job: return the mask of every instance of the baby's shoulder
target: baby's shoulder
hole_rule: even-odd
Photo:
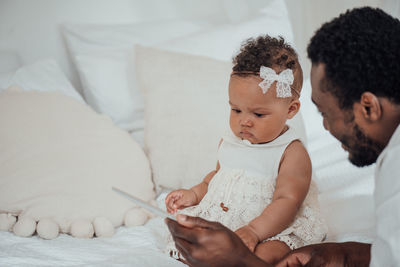
[[[311,165],[311,161],[310,157],[306,148],[301,141],[297,139],[298,140],[293,140],[286,148],[282,156],[281,163],[282,164],[283,162],[287,162],[291,164],[295,164],[299,167],[298,163],[303,163],[307,165]],[[301,165],[299,166],[303,166],[305,165]]]
[[[294,152],[299,152],[306,153],[308,154],[307,150],[303,143],[300,139],[295,139],[289,143],[286,148],[285,151]]]

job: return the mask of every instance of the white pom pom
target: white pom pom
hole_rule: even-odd
[[[11,231],[16,221],[16,217],[10,214],[1,213],[0,216],[0,231]]]
[[[13,228],[13,232],[17,235],[23,237],[27,237],[32,236],[35,231],[36,227],[36,223],[32,218],[28,217],[23,217],[21,218],[19,217],[17,222],[14,224]]]
[[[37,230],[36,228],[37,233],[41,238],[46,239],[52,239],[56,238],[59,234],[59,226],[57,223],[50,219],[42,219],[38,222],[37,226]]]
[[[81,219],[83,220],[79,220],[75,221],[71,224],[70,233],[73,236],[79,238],[92,238],[94,234],[94,231],[92,223],[90,221]]]
[[[95,235],[98,237],[109,237],[113,236],[114,232],[114,227],[110,221],[106,218],[102,217],[98,217],[94,219],[93,224],[95,232]]]
[[[134,209],[130,209],[125,215],[124,224],[129,227],[134,226],[142,225],[147,221],[148,217],[148,215],[140,208],[132,208]]]
[[[70,231],[70,226],[71,222],[65,218],[61,218],[63,219],[58,219],[57,221],[59,225],[60,231],[61,233],[68,234]]]

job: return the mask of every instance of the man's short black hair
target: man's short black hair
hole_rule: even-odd
[[[350,10],[329,22],[322,25],[312,38],[307,48],[308,56],[313,64],[324,63],[325,67],[327,90],[337,97],[341,108],[352,108],[354,102],[358,102],[363,92],[368,91],[379,97],[385,97],[395,103],[400,104],[400,21],[392,17],[378,8],[364,7]]]

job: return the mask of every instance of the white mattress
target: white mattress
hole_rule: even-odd
[[[36,236],[28,238],[18,237],[11,233],[7,232],[0,232],[0,266],[4,267],[13,266],[140,266],[144,267],[149,266],[187,266],[173,259],[162,252],[163,242],[166,229],[163,219],[159,218],[153,218],[145,226],[131,227],[132,228],[120,227],[112,238],[79,239],[63,234],[53,240],[44,240]]]

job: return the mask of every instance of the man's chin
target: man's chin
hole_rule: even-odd
[[[368,166],[375,163],[377,159],[377,156],[372,155],[366,156],[365,154],[361,155],[357,155],[355,154],[349,153],[348,160],[349,158],[350,163],[358,167],[363,167]]]

